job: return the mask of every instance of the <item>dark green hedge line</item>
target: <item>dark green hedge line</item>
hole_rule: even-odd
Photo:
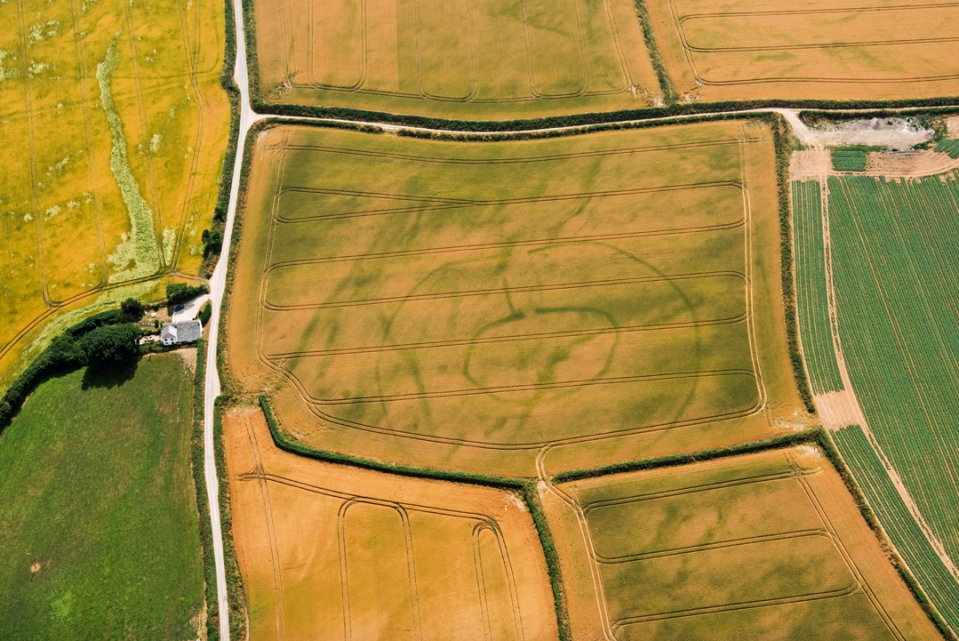
[[[639,21],[645,44],[663,96],[663,100],[666,105],[671,105],[677,102],[678,96],[666,70],[664,62],[652,29],[650,18],[644,0],[635,0],[635,8]]]
[[[327,462],[356,467],[375,471],[420,478],[478,485],[510,490],[522,489],[525,485],[525,480],[462,472],[444,471],[376,461],[355,456],[317,449],[289,439],[277,423],[268,398],[264,395],[260,395],[259,402],[276,445],[281,449],[294,454]]]
[[[936,104],[932,104],[928,101],[915,101],[915,104],[897,104],[909,101],[897,101],[897,103],[875,103],[855,113],[839,113],[818,110],[814,107],[804,108],[798,116],[805,125],[813,126],[852,119],[904,117],[914,115],[929,117],[954,114],[959,113],[959,96],[950,98],[935,99]],[[826,104],[822,108],[829,108]]]
[[[817,443],[842,479],[845,486],[852,496],[861,514],[884,549],[891,550],[895,549],[866,500],[864,495],[844,462],[831,438],[824,430],[820,430]],[[887,556],[927,616],[943,637],[951,641],[959,641],[959,637],[955,635],[930,602],[918,582],[896,552],[888,552]]]
[[[237,561],[232,528],[232,511],[228,472],[223,443],[223,417],[227,407],[233,402],[230,397],[222,395],[215,400],[214,411],[214,451],[218,482],[222,541],[224,552],[225,574],[229,615],[230,637],[235,641],[245,639],[247,634],[246,602],[242,577]]]
[[[201,339],[197,345],[197,359],[194,382],[194,399],[193,430],[191,438],[191,463],[199,522],[199,528],[205,588],[205,596],[207,619],[207,641],[219,641],[219,618],[214,550],[204,468],[204,410],[206,362],[204,358],[205,341]]]
[[[783,306],[789,356],[797,389],[806,410],[811,414],[817,413],[807,377],[798,337],[798,320],[794,279],[793,243],[792,238],[792,215],[790,195],[791,183],[789,169],[792,150],[792,139],[789,128],[783,117],[778,114],[772,114],[772,121],[776,162],[777,191],[780,225],[780,269]]]
[[[527,481],[522,488],[522,497],[527,505],[541,544],[546,564],[554,599],[554,608],[556,613],[560,641],[572,641],[565,591],[554,541],[543,509],[540,501],[535,481]]]
[[[925,107],[941,107],[937,112],[947,113],[959,108],[959,96],[925,101],[900,101],[893,103],[869,102],[785,101],[780,100],[736,102],[732,101],[708,103],[698,102],[606,112],[594,112],[537,118],[494,121],[454,120],[422,116],[415,116],[340,107],[324,107],[264,101],[253,89],[251,84],[251,104],[256,113],[294,117],[325,118],[388,124],[449,131],[496,132],[604,124],[625,121],[726,112],[741,112],[755,109],[788,108],[804,110],[827,109],[862,110],[877,109],[901,109],[906,111],[896,115],[909,115],[910,108],[919,113],[930,113]],[[863,117],[874,112],[846,114],[844,118]],[[250,77],[256,73],[251,68]]]
[[[816,428],[754,442],[684,454],[665,456],[609,465],[596,468],[577,470],[559,473],[553,477],[554,483],[565,483],[615,474],[668,467],[682,466],[698,462],[783,448],[805,443],[817,442],[821,428]]]

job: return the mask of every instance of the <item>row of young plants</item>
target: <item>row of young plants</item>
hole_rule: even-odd
[[[818,394],[842,390],[843,386],[834,347],[829,315],[822,210],[822,195],[820,183],[814,180],[792,182],[794,230],[795,228],[797,299],[803,351],[813,393]]]
[[[921,529],[896,489],[887,471],[869,442],[860,426],[852,424],[832,433],[839,451],[849,467],[864,498],[876,515],[882,527],[911,574],[919,580],[922,590],[936,606],[934,614],[944,619],[938,627],[946,638],[956,638],[952,630],[959,629],[959,585],[944,564]],[[899,558],[891,556],[893,563],[898,564]],[[923,607],[930,607],[927,600]]]
[[[876,440],[898,472],[930,528],[951,558],[959,558],[959,515],[956,511],[959,436],[952,427],[959,410],[959,362],[959,324],[950,294],[959,275],[959,267],[950,259],[959,235],[959,222],[954,215],[959,201],[959,184],[952,173],[946,181],[937,176],[909,182],[889,182],[866,177],[830,178],[830,226],[839,326],[852,382]]]

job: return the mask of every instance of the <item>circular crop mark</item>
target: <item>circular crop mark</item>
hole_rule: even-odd
[[[538,307],[528,310],[514,310],[512,314],[487,324],[478,331],[466,351],[463,374],[475,387],[487,389],[499,398],[525,404],[532,400],[541,400],[572,392],[579,388],[562,387],[562,383],[583,382],[600,378],[610,367],[619,338],[618,334],[604,331],[616,327],[613,317],[599,309]],[[502,343],[495,339],[505,335],[518,335],[530,337],[520,341]],[[509,387],[511,392],[507,395],[497,391]]]

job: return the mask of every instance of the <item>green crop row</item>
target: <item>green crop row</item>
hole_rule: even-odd
[[[943,139],[936,145],[935,150],[936,152],[945,153],[954,159],[959,158],[959,139]]]
[[[954,173],[917,180],[893,182],[865,177],[830,178],[830,231],[833,273],[840,335],[851,380],[872,433],[903,481],[931,529],[951,558],[959,560],[959,434],[955,429],[955,418],[959,413],[959,319],[955,305],[955,283],[959,281],[959,266],[953,258],[959,238],[959,184]]]
[[[833,342],[829,314],[822,212],[821,189],[819,181],[797,181],[792,184],[794,226],[796,234],[796,271],[798,308],[804,358],[810,375],[813,392],[819,394],[843,389]]]
[[[831,158],[833,169],[837,171],[853,171],[857,172],[866,170],[867,152],[862,150],[843,148],[841,149],[833,149],[831,153]]]
[[[942,618],[954,627],[959,621],[959,585],[943,563],[915,520],[890,478],[888,473],[860,426],[846,426],[833,434],[839,450],[850,469],[867,502],[873,510],[890,540],[931,601],[936,604]]]

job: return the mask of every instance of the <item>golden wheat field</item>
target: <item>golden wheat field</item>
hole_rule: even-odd
[[[251,3],[255,14],[257,71],[264,100],[462,119],[502,119],[647,107],[661,98],[632,0],[526,0],[521,3],[497,0],[257,0]]]
[[[250,638],[259,641],[309,639],[444,639],[453,641],[477,639],[547,641],[557,638],[556,620],[545,561],[532,520],[519,496],[490,488],[397,476],[309,459],[277,450],[261,410],[236,408],[225,414],[224,435],[237,555],[248,601]]]
[[[761,639],[768,640],[845,639],[862,641],[940,639],[937,632],[888,561],[838,475],[817,447],[802,446],[682,466],[607,476],[546,486],[541,492],[560,555],[574,639],[614,638],[623,641],[654,641],[692,639]]]
[[[871,100],[914,99],[959,95],[959,39],[955,27],[959,9],[953,2],[876,2],[809,0],[800,2],[745,0],[647,0],[646,4],[657,43],[669,76],[680,99],[711,101],[777,100]]]
[[[245,392],[271,394],[279,422],[312,446],[389,461],[508,475],[534,475],[537,466],[554,471],[716,447],[769,437],[804,424],[788,364],[780,304],[772,135],[764,124],[733,122],[603,133],[563,139],[491,143],[432,141],[303,127],[276,127],[258,135],[231,305],[229,351],[234,382]]]
[[[229,127],[229,104],[219,83],[224,35],[222,3],[206,0],[131,3],[103,0],[13,0],[0,3],[0,20],[8,26],[0,35],[0,164],[0,284],[0,381],[6,381],[44,342],[46,328],[64,314],[118,298],[125,293],[146,293],[162,274],[196,275],[202,259],[201,230],[211,225]]]

